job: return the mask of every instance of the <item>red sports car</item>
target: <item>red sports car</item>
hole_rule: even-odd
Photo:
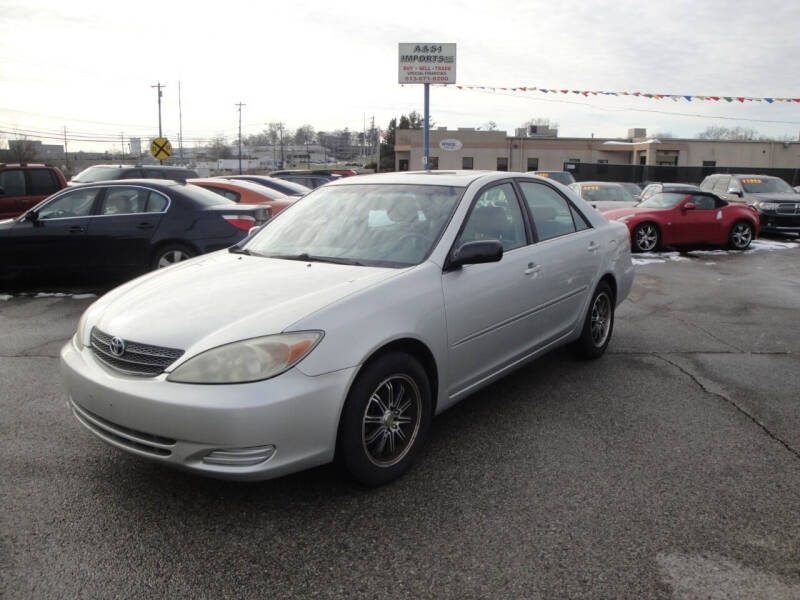
[[[634,207],[607,211],[602,213],[605,218],[625,223],[629,229],[632,251],[637,252],[649,252],[664,246],[693,245],[712,245],[727,246],[736,250],[745,250],[758,233],[759,221],[757,212],[751,207],[740,204],[730,204],[711,193],[698,191],[689,193],[683,192],[667,192],[657,193]]]

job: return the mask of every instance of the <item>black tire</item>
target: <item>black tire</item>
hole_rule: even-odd
[[[171,243],[166,245],[159,247],[153,256],[151,267],[153,270],[163,268],[193,257],[197,254],[193,249],[186,245],[178,243]]]
[[[631,247],[634,252],[650,252],[660,249],[661,238],[659,229],[653,222],[646,222],[638,225],[633,229],[631,236]]]
[[[401,476],[413,463],[418,456],[427,438],[432,416],[432,406],[430,384],[425,370],[413,356],[400,352],[391,352],[379,357],[364,368],[349,391],[341,416],[337,444],[337,461],[355,481],[369,487],[383,485]]]
[[[734,224],[729,234],[729,247],[734,250],[744,251],[750,246],[754,236],[754,228],[752,224],[746,221],[739,221]]]
[[[612,337],[614,323],[615,297],[609,284],[602,280],[598,285],[591,299],[580,337],[573,346],[574,350],[582,357],[588,359],[596,359],[603,355]]]

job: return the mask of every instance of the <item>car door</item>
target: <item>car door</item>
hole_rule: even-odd
[[[87,235],[87,242],[91,249],[93,264],[101,273],[109,276],[140,272],[149,265],[151,255],[150,240],[161,221],[169,203],[168,198],[159,192],[140,186],[116,185],[107,187],[105,195],[101,200],[96,215],[90,219]]]
[[[532,249],[533,260],[541,272],[544,300],[535,337],[537,346],[544,346],[570,333],[581,323],[584,316],[583,309],[592,290],[590,287],[598,272],[600,263],[600,235],[568,198],[551,186],[537,181],[518,180],[519,187],[532,220],[536,242]]]
[[[715,200],[712,196],[695,194],[680,203],[675,213],[674,225],[679,243],[686,244],[705,244],[714,243],[719,237],[719,231],[722,213],[716,206]],[[686,205],[694,205],[693,209],[686,209]]]
[[[90,258],[86,242],[86,234],[90,217],[103,188],[97,187],[74,189],[57,195],[36,211],[36,218],[20,220],[13,226],[7,260],[12,266],[28,273],[55,276],[80,271],[90,265]]]
[[[2,188],[2,193],[0,193],[0,219],[3,219],[16,216],[24,212],[23,206],[25,198],[27,194],[27,185],[24,170],[20,169],[10,169],[0,170],[0,188]]]
[[[466,391],[487,377],[523,356],[532,347],[537,318],[536,309],[546,302],[546,291],[533,258],[533,249],[521,204],[511,179],[488,186],[478,193],[453,247],[469,241],[496,239],[503,244],[504,252],[500,262],[467,265],[442,274],[442,284],[445,306],[449,354],[450,386],[448,393],[452,396]]]

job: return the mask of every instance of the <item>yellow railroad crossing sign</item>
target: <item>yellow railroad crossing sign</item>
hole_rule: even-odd
[[[151,142],[150,149],[152,155],[159,160],[166,160],[172,153],[172,146],[168,139],[163,137],[158,137]]]

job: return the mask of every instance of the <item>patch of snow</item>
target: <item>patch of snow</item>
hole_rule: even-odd
[[[9,300],[14,296],[7,294],[0,294],[0,301],[5,301]]]
[[[65,297],[69,294],[57,292],[55,293],[50,293],[40,292],[35,295],[34,298],[39,298],[60,297]]]
[[[89,293],[86,293],[82,294],[74,294],[70,297],[73,299],[78,300],[84,299],[95,298],[98,296],[95,294]]]
[[[794,242],[783,242],[759,239],[751,241],[751,250],[765,250],[770,251],[796,248],[800,247],[800,243]]]
[[[712,266],[718,264],[715,262],[705,262],[704,264],[708,266]]]

